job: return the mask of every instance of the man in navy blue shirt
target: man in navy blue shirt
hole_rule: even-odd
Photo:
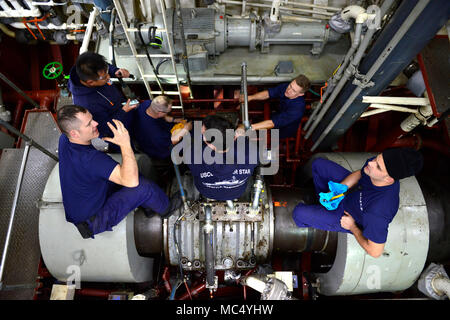
[[[106,123],[113,133],[113,137],[103,139],[119,146],[122,154],[122,163],[117,163],[108,155],[95,149],[91,144],[92,139],[99,137],[98,125],[88,110],[80,106],[68,105],[61,108],[58,112],[57,118],[58,124],[63,133],[59,141],[59,167],[60,181],[64,207],[67,221],[73,223],[79,230],[83,238],[88,238],[105,231],[110,231],[130,212],[139,206],[157,212],[163,217],[169,216],[181,205],[181,201],[170,201],[164,192],[154,183],[145,179],[139,175],[137,163],[130,142],[130,138],[127,130],[121,121],[113,119],[114,126],[110,122]]]
[[[137,109],[135,123],[135,137],[139,150],[147,154],[149,157],[157,159],[168,159],[170,156],[171,148],[172,144],[178,142],[172,140],[171,130],[175,124],[180,122],[182,119],[176,119],[168,115],[171,111],[172,107],[172,100],[166,96],[157,96],[152,100],[148,100],[141,103]]]
[[[166,96],[157,96],[152,100],[148,100],[141,103],[136,111],[134,123],[134,135],[138,150],[148,155],[149,159],[141,157],[140,162],[144,163],[148,173],[144,175],[155,181],[164,183],[170,179],[170,170],[172,167],[170,156],[172,144],[177,143],[182,134],[179,131],[172,136],[171,130],[175,124],[180,122],[182,119],[176,119],[168,115],[171,111],[172,105],[172,100]],[[190,130],[190,123],[187,123],[184,129],[185,133]]]
[[[329,211],[321,205],[306,205],[302,203],[298,204],[293,212],[293,219],[298,227],[313,227],[319,229],[332,231],[352,233],[363,249],[371,256],[378,257],[382,254],[387,237],[389,224],[393,219],[398,210],[399,204],[399,180],[416,174],[422,169],[423,159],[420,153],[412,149],[406,148],[394,148],[387,150],[373,158],[368,159],[362,168],[352,173],[334,162],[320,158],[316,159],[312,164],[312,172],[316,193],[328,192],[328,181],[339,182],[349,188],[356,188],[356,190],[348,193],[335,210]]]
[[[300,75],[289,83],[285,83],[261,92],[248,96],[248,102],[279,98],[279,111],[273,114],[272,115],[270,120],[266,120],[251,125],[251,130],[270,129],[275,128],[280,130],[279,137],[282,138],[295,137],[306,106],[304,96],[310,87],[310,81],[305,75]]]
[[[120,69],[108,64],[103,56],[93,52],[85,52],[78,57],[75,65],[70,72],[70,79],[68,83],[68,88],[72,94],[73,103],[89,110],[96,122],[98,122],[98,130],[101,137],[111,137],[112,133],[107,124],[112,119],[116,119],[122,122],[130,133],[133,119],[133,111],[139,104],[130,105],[130,101],[126,99],[120,90],[110,82],[110,77],[121,77],[125,78],[130,76],[129,72],[125,69]],[[121,151],[114,145],[110,143],[110,151],[115,152]]]
[[[233,141],[233,147],[226,144],[227,129],[234,132],[232,125],[229,121],[218,116],[212,115],[205,118],[202,122],[202,142],[198,143],[192,142],[190,147],[183,150],[190,150],[189,156],[190,162],[187,164],[192,173],[195,185],[200,194],[207,198],[221,201],[237,199],[245,192],[249,179],[258,163],[256,147],[251,155],[251,149],[247,137],[239,137]],[[207,137],[206,132],[210,129],[215,129],[217,133],[221,135],[222,139]],[[245,147],[245,151],[241,154],[238,153],[241,147]],[[193,139],[199,138],[194,133]],[[213,164],[208,162],[214,159]],[[229,136],[234,138],[234,133]],[[205,159],[209,155],[211,159]]]

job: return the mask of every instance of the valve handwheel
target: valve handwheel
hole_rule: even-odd
[[[62,74],[63,70],[62,64],[59,62],[49,62],[44,68],[42,73],[44,77],[44,78],[52,80],[57,78]]]

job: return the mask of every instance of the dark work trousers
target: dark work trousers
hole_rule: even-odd
[[[140,174],[139,179],[139,185],[133,188],[123,187],[111,194],[107,199],[104,205],[94,217],[86,221],[93,235],[106,231],[111,231],[113,227],[123,220],[131,211],[140,206],[144,208],[149,208],[158,213],[162,213],[168,208],[169,200],[167,196],[160,187],[153,182],[145,179]]]
[[[351,233],[349,230],[342,228],[340,222],[341,218],[344,214],[343,204],[346,199],[344,199],[339,205],[337,209],[329,211],[320,204],[312,205],[307,205],[300,203],[296,206],[293,212],[293,219],[298,227],[312,227],[318,229],[330,231],[344,232]],[[317,195],[321,192],[329,192],[328,181],[332,181],[340,183],[344,178],[348,176],[351,172],[332,161],[321,158],[316,158],[312,164],[312,175]]]

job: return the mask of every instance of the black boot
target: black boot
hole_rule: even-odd
[[[182,200],[180,191],[177,191],[170,199],[168,207],[165,211],[159,214],[162,219],[164,219],[168,218],[183,205],[183,201]]]

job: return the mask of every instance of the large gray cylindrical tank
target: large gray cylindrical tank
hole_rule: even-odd
[[[407,289],[416,281],[422,271],[427,257],[429,241],[429,225],[426,204],[420,187],[415,176],[400,180],[400,199],[399,210],[389,226],[388,235],[383,254],[378,258],[374,258],[367,254],[364,249],[360,246],[352,234],[338,233],[338,241],[335,260],[333,265],[329,272],[316,274],[319,284],[318,291],[325,295],[351,295],[380,292],[393,292]],[[315,155],[332,160],[350,171],[355,171],[361,169],[366,160],[376,154],[358,153],[328,153]]]
[[[134,227],[134,211],[111,230],[95,235],[95,239],[83,239],[74,225],[66,221],[61,192],[59,176],[59,168],[58,163],[49,176],[40,204],[39,229],[39,239],[42,256],[48,270],[55,278],[61,281],[73,280],[99,282],[145,282],[152,279],[153,267],[153,259],[139,256],[135,246]]]

